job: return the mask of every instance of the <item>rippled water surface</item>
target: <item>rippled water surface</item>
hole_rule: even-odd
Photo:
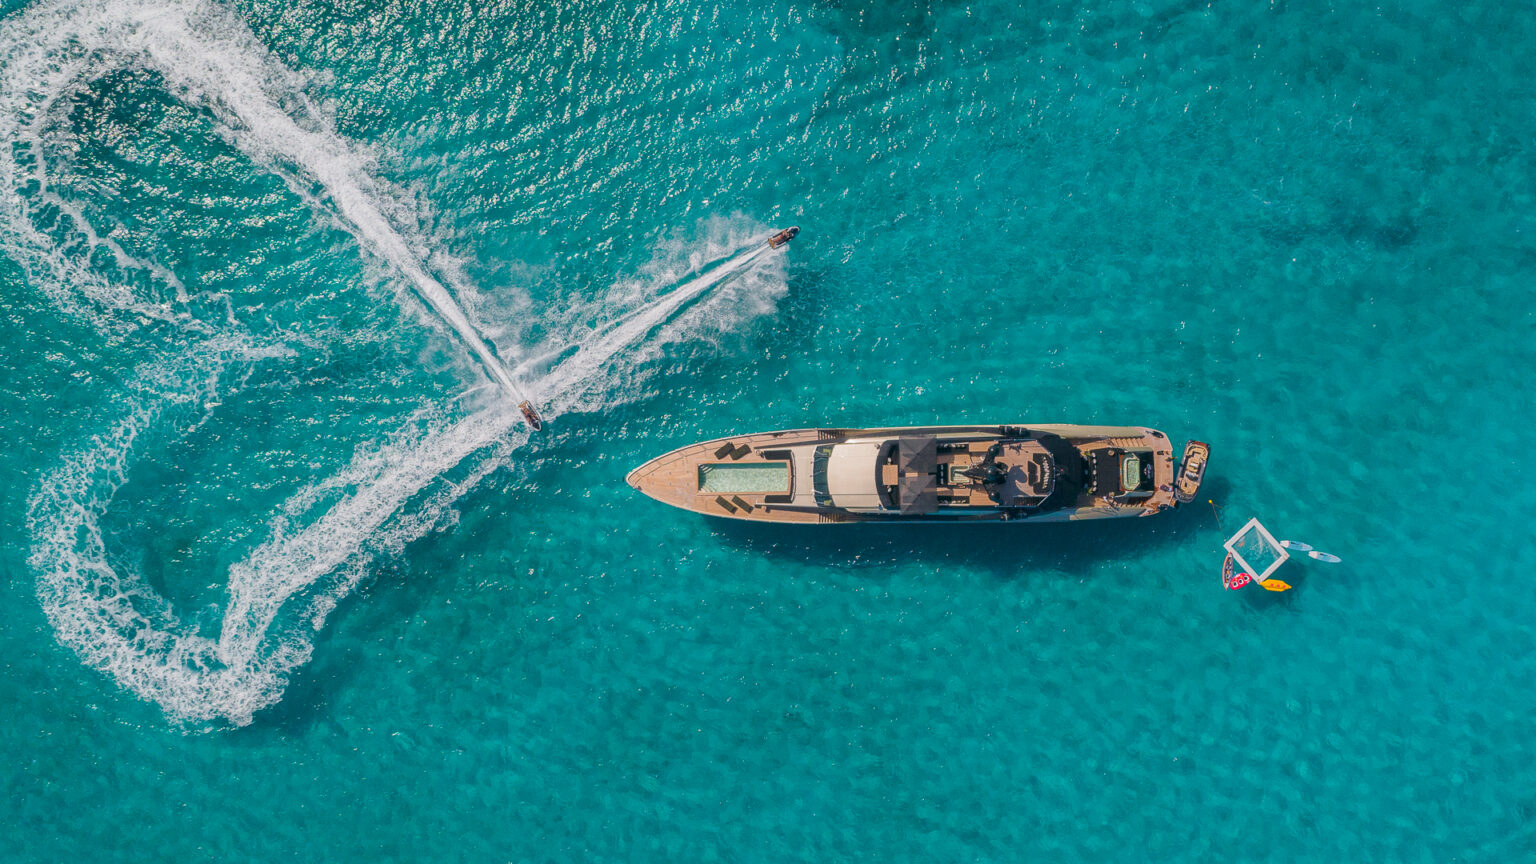
[[[52,0],[0,3],[0,464],[0,705],[0,858],[7,860],[1516,861],[1536,857],[1534,541],[1526,519],[1522,433],[1533,424],[1536,260],[1536,18],[1507,3],[1405,5],[923,2],[372,3]],[[776,427],[1024,421],[1145,424],[1213,444],[1201,505],[1127,524],[900,530],[749,528],[710,522],[640,498],[621,479],[642,460],[701,438]],[[1286,564],[1287,594],[1221,590],[1220,542],[1247,517],[1343,557],[1342,565]],[[529,438],[507,394],[544,405],[547,431]],[[791,223],[804,230],[782,255],[758,244]]]

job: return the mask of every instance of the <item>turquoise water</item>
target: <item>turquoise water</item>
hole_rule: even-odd
[[[1536,20],[1519,6],[1113,3],[549,3],[0,2],[0,417],[2,617],[0,625],[0,858],[7,860],[1515,861],[1536,858],[1536,655],[1523,434],[1533,424],[1536,256]],[[670,448],[743,430],[798,426],[1000,421],[1146,424],[1213,444],[1204,505],[1130,523],[937,530],[776,530],[711,522],[650,502],[622,484],[625,471]],[[1285,565],[1286,594],[1220,589],[1220,541],[1250,515],[1345,562]],[[546,432],[530,441],[488,371],[500,367],[546,410]],[[804,227],[784,255],[752,251],[773,227]]]

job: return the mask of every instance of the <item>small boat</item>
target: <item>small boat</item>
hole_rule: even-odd
[[[1233,562],[1233,556],[1229,553],[1226,557],[1223,564],[1222,579],[1223,586],[1229,590],[1238,590],[1252,582],[1252,578],[1248,573],[1235,572]]]
[[[1162,432],[1144,427],[1063,425],[987,425],[867,428],[811,428],[747,434],[695,444],[664,454],[631,471],[625,479],[633,488],[661,502],[706,515],[758,522],[807,523],[884,523],[1053,522],[1152,515],[1177,505],[1172,444]]]
[[[1209,447],[1205,442],[1193,441],[1188,442],[1184,451],[1177,477],[1174,494],[1178,503],[1189,503],[1193,500],[1202,482],[1209,456]]]
[[[530,401],[525,400],[520,403],[518,407],[522,414],[528,426],[534,431],[541,431],[542,427],[542,419],[532,405]]]
[[[777,249],[786,244],[797,236],[800,230],[800,227],[789,227],[778,232],[771,237],[767,241],[770,248]]]

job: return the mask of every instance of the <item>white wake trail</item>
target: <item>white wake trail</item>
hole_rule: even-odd
[[[282,673],[307,659],[307,646],[287,646],[260,663],[232,666],[220,662],[216,643],[181,625],[174,609],[139,576],[119,573],[109,561],[100,521],[127,476],[138,438],[176,413],[196,419],[207,416],[207,403],[229,389],[221,379],[248,366],[292,354],[282,346],[261,346],[242,337],[211,337],[173,362],[145,365],[133,379],[135,392],[126,399],[128,414],[48,474],[29,507],[28,526],[32,541],[31,565],[39,571],[38,597],[61,642],[73,649],[86,664],[103,671],[141,697],[158,703],[173,718],[199,720],[221,717],[240,723],[281,691]]]
[[[545,389],[571,395],[579,383],[590,380],[601,367],[628,345],[635,342],[673,317],[683,308],[711,289],[729,280],[772,251],[765,243],[759,243],[678,287],[659,300],[630,312],[608,327],[599,331],[572,355],[557,366],[545,381]]]
[[[39,200],[51,204],[69,218],[88,247],[106,246],[122,265],[139,267],[172,284],[181,300],[186,291],[165,268],[136,259],[101,238],[78,210],[48,194],[41,131],[56,102],[116,68],[136,67],[158,72],[169,91],[187,104],[204,108],[225,125],[234,144],[254,161],[278,173],[296,193],[319,206],[333,208],[338,225],[407,280],[414,293],[470,352],[484,371],[513,402],[527,398],[504,363],[470,320],[447,286],[423,266],[428,254],[419,238],[414,247],[399,227],[417,218],[401,203],[408,198],[374,174],[374,160],[359,146],[336,133],[304,91],[304,80],[278,63],[244,23],[226,6],[201,0],[58,0],[33,6],[0,23],[0,175],[0,243],[61,306],[77,312],[76,292],[107,308],[152,318],[179,319],[168,303],[141,301],[130,289],[90,270],[89,257],[61,251],[35,223]],[[318,184],[326,200],[317,202],[310,190]],[[25,180],[42,188],[23,192]]]
[[[106,247],[121,269],[141,269],[165,278],[165,269],[127,254],[121,247],[104,239],[79,211],[54,194],[46,171],[43,131],[58,106],[83,83],[104,75],[114,65],[92,38],[97,29],[88,19],[88,10],[66,4],[30,10],[0,21],[0,249],[24,268],[31,282],[63,312],[88,318],[97,328],[106,331],[132,330],[140,320],[178,321],[177,312],[161,298],[142,298],[131,286],[96,272],[89,263],[97,249]],[[37,219],[67,238],[58,244]],[[169,282],[179,289],[180,283],[171,276]]]
[[[427,504],[387,540],[395,546],[413,540],[435,523],[435,517],[528,439],[519,413],[496,404],[419,437],[407,437],[376,452],[361,455],[350,468],[320,485],[327,488],[352,487],[357,491],[302,528],[291,532],[280,531],[230,572],[230,597],[219,645],[220,661],[234,665],[254,663],[275,617],[289,600],[344,565],[409,502],[445,473],[480,451],[499,448],[454,488]],[[704,295],[743,272],[762,257],[768,248],[759,243],[579,341],[577,351],[538,382],[541,391],[551,395],[543,410],[548,421],[581,406],[583,394],[602,388],[603,371],[625,352]],[[326,611],[356,583],[348,582],[324,601]]]
[[[318,119],[320,112],[302,92],[292,74],[278,67],[247,27],[223,9],[202,3],[179,4],[183,14],[168,14],[156,3],[142,9],[125,41],[127,49],[142,54],[184,101],[207,106],[230,125],[237,146],[258,162],[275,168],[303,195],[304,185],[294,179],[318,181],[335,207],[343,226],[362,244],[405,277],[417,293],[478,360],[484,370],[514,402],[527,398],[508,370],[442,282],[424,269],[425,250],[414,250],[379,206],[379,201],[398,200],[399,196],[378,193],[384,184],[369,171],[372,160]],[[274,91],[298,102],[312,121],[312,129],[300,124],[274,99]],[[292,178],[287,169],[298,169],[300,178]]]
[[[413,250],[376,203],[391,196],[375,194],[382,183],[367,170],[370,162],[353,144],[326,128],[306,129],[298,123],[272,99],[270,64],[249,62],[252,57],[265,59],[265,50],[244,25],[234,20],[210,36],[192,30],[189,18],[156,15],[136,27],[129,45],[138,45],[185,100],[202,102],[231,121],[237,146],[257,161],[279,168],[291,164],[322,185],[351,234],[405,277],[422,299],[476,357],[485,371],[515,403],[527,397],[445,286],[422,266],[425,250]],[[311,114],[319,114],[305,97],[304,103]]]
[[[107,562],[99,526],[145,429],[185,421],[192,402],[217,402],[217,382],[230,368],[272,355],[227,347],[249,339],[231,311],[225,320],[200,321],[188,313],[186,287],[163,266],[134,257],[90,223],[83,209],[53,191],[47,164],[47,136],[67,133],[70,104],[87,86],[120,69],[155,71],[172,96],[209,112],[240,151],[271,171],[395,271],[506,395],[521,400],[518,384],[440,279],[428,271],[429,242],[405,229],[418,220],[409,195],[378,178],[370,154],[338,134],[304,92],[305,80],[281,66],[226,4],[189,0],[56,0],[32,5],[0,20],[0,250],[22,265],[30,280],[65,314],[89,319],[101,332],[132,332],[145,322],[163,322],[182,332],[173,353],[142,368],[126,418],[70,456],[41,482],[29,512],[39,596],[62,643],[177,719],[248,722],[252,712],[278,698],[286,673],[308,657],[308,640],[264,641],[280,608],[297,594],[317,590],[311,612],[318,625],[328,601],[318,582],[353,567],[362,541],[404,501],[389,493],[395,487],[421,488],[452,463],[415,452],[393,483],[349,496],[308,531],[289,536],[283,531],[230,573],[228,624],[215,643],[181,626],[169,605],[138,574],[118,572]],[[101,270],[102,251],[115,266]]]
[[[32,507],[33,565],[41,572],[39,594],[62,640],[129,690],[158,704],[179,722],[248,724],[259,710],[280,700],[289,674],[310,659],[312,636],[274,628],[285,610],[307,620],[311,634],[322,626],[328,613],[357,586],[373,553],[396,550],[430,530],[464,493],[511,458],[529,438],[518,413],[499,402],[453,422],[428,412],[381,448],[360,452],[348,468],[295,496],[269,524],[270,537],[228,572],[228,602],[216,641],[182,628],[168,605],[139,577],[113,569],[106,557],[99,521],[127,474],[135,439],[164,413],[165,408],[138,408],[110,434],[95,439],[46,479]],[[766,266],[763,247],[754,245],[687,282],[575,340],[576,351],[536,383],[552,396],[544,408],[548,419],[589,406],[586,395],[610,389],[632,372],[640,350],[669,340],[664,328],[684,310],[748,271],[766,274],[756,293],[783,291],[782,267]],[[289,523],[331,490],[352,489],[341,501],[297,527]],[[212,371],[191,374],[215,394],[218,354],[200,361]],[[156,367],[154,376],[180,382],[189,371]],[[439,483],[444,474],[469,461],[469,470],[453,484]],[[420,496],[426,498],[407,513],[405,507]],[[723,328],[736,322],[727,311]]]
[[[339,135],[305,93],[305,80],[277,62],[229,7],[204,0],[52,0],[0,19],[0,250],[21,263],[31,281],[64,313],[88,318],[104,332],[134,330],[145,321],[170,324],[190,346],[139,368],[124,418],[71,453],[40,484],[28,510],[39,597],[61,643],[178,722],[249,724],[254,713],[280,699],[290,673],[307,661],[325,616],[358,585],[373,554],[397,549],[439,524],[466,490],[507,462],[528,437],[515,410],[501,402],[454,420],[446,408],[425,408],[388,443],[358,453],[349,467],[295,495],[269,523],[268,538],[228,571],[228,600],[217,639],[199,635],[141,575],[109,562],[100,522],[128,474],[140,439],[148,430],[196,424],[227,391],[231,374],[289,352],[253,341],[230,310],[226,321],[199,321],[188,313],[186,288],[163,266],[133,256],[91,225],[84,210],[51,189],[44,140],[61,129],[71,97],[114,70],[143,68],[157,73],[171,95],[212,115],[238,149],[283,180],[399,275],[439,323],[464,345],[497,387],[514,400],[525,398],[518,381],[456,301],[455,267],[432,273],[430,240],[419,231],[410,196],[377,176],[375,161],[363,148]],[[520,367],[546,399],[546,418],[612,403],[618,389],[663,343],[696,336],[709,323],[694,315],[715,291],[722,328],[768,306],[783,288],[781,258],[765,261],[761,227],[721,224],[707,246],[713,261],[659,297],[633,282],[609,300],[633,308],[604,325],[552,340],[543,355],[565,358],[542,376]],[[750,272],[760,280],[750,293],[728,303],[718,290]],[[100,273],[98,251],[106,252],[114,270]],[[342,497],[316,517],[310,512],[339,493]],[[594,308],[590,317],[601,320],[610,309]],[[657,275],[650,286],[675,284]]]

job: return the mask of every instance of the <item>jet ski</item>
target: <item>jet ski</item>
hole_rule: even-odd
[[[771,237],[767,241],[770,248],[777,249],[783,246],[796,237],[800,230],[799,227],[789,227],[778,232]]]
[[[529,401],[525,400],[520,403],[518,407],[522,414],[528,426],[534,431],[541,431],[542,427],[542,419]]]

